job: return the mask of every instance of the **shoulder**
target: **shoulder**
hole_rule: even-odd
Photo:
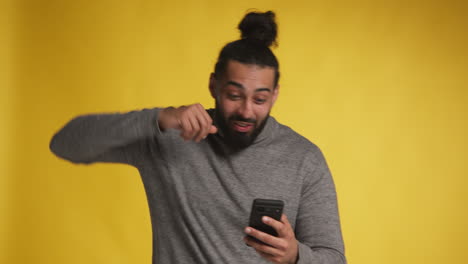
[[[321,152],[318,146],[302,135],[297,132],[289,126],[279,123],[275,118],[271,117],[275,127],[275,132],[273,138],[275,142],[285,144],[283,145],[288,145],[291,149],[295,149],[299,151],[303,151],[308,153],[312,153]]]
[[[286,149],[290,155],[302,160],[305,166],[310,166],[314,167],[322,164],[325,162],[323,154],[320,148],[314,143],[288,126],[280,123],[272,117],[273,122],[275,127],[275,131],[274,135],[273,140],[274,145],[279,145]]]

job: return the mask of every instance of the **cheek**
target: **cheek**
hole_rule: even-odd
[[[230,101],[228,100],[221,100],[219,103],[219,107],[220,107],[223,113],[224,118],[227,119],[235,113],[236,106]]]
[[[236,110],[238,107],[238,103],[227,99],[220,101],[220,106],[226,114],[230,114],[229,115],[236,111]]]
[[[254,110],[256,110],[255,112],[256,118],[258,123],[261,123],[266,117],[269,113],[271,108],[271,105],[269,105],[263,104],[265,105],[260,105]]]

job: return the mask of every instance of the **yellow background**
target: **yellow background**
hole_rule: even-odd
[[[279,47],[274,50],[280,61],[282,75],[280,95],[272,114],[320,146],[327,158],[336,183],[348,262],[353,264],[468,263],[467,156],[468,73],[467,6],[464,1],[158,1],[141,0],[76,1],[5,1],[1,1],[0,96],[0,263],[151,263],[151,229],[145,194],[136,169],[122,165],[74,165],[57,158],[49,152],[48,143],[54,132],[75,115],[91,112],[124,111],[138,108],[187,104],[200,102],[207,107],[214,106],[207,87],[209,75],[222,45],[239,37],[235,27],[249,7],[277,11],[279,26]]]

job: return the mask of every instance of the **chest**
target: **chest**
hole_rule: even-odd
[[[202,215],[208,219],[216,219],[223,218],[235,222],[244,223],[250,212],[253,200],[257,198],[282,200],[285,204],[284,212],[293,223],[296,216],[300,200],[302,181],[298,162],[289,157],[280,151],[268,151],[263,153],[254,151],[244,152],[237,155],[218,155],[210,149],[206,148],[194,149],[188,148],[175,154],[177,158],[172,160],[165,178],[165,186],[169,186],[174,196],[181,208]]]

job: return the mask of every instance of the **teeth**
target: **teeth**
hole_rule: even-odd
[[[241,123],[237,123],[238,126],[244,127],[249,126],[249,124]]]

